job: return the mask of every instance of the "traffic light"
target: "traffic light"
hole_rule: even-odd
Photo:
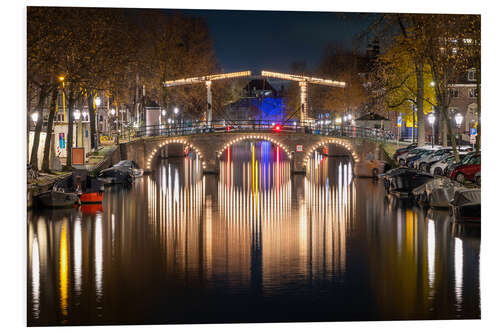
[[[227,131],[230,131],[231,129],[231,127],[229,125],[226,127]]]

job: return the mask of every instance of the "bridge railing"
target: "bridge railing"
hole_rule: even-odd
[[[390,141],[394,140],[394,136],[391,132],[380,129],[355,126],[325,125],[316,125],[309,123],[301,123],[292,121],[281,123],[264,120],[239,120],[235,121],[219,120],[214,120],[210,125],[203,121],[197,121],[180,123],[145,126],[131,130],[122,132],[121,139],[160,136],[181,136],[197,134],[243,132],[255,132],[276,133],[280,132],[289,133],[306,133],[325,136],[341,138],[361,138],[370,139],[378,141]]]

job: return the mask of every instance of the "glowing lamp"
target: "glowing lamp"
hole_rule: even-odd
[[[280,132],[282,128],[281,125],[277,124],[273,127],[273,129],[274,131],[279,132]]]
[[[73,114],[74,115],[74,119],[77,120],[79,120],[81,115],[80,111],[79,110],[75,110]]]
[[[428,120],[431,125],[433,125],[435,121],[435,115],[431,113],[428,117]]]
[[[456,113],[455,120],[456,122],[458,127],[460,127],[463,120],[463,116],[459,113],[457,115]]]
[[[31,117],[33,121],[34,122],[36,123],[38,119],[38,112],[35,112],[31,114]]]

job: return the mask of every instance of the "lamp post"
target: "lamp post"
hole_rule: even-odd
[[[463,116],[459,113],[458,112],[455,116],[455,120],[457,125],[457,137],[459,148],[460,150],[460,142],[459,133],[459,129],[463,120]]]
[[[428,120],[431,125],[432,129],[432,148],[434,145],[434,128],[435,116],[432,112],[430,115],[429,113]]]
[[[63,121],[66,121],[65,112],[65,94],[64,89],[65,85],[64,83],[65,77],[63,76],[59,76],[58,79],[61,83],[62,89],[61,88],[62,93],[63,111]]]
[[[78,146],[78,133],[79,125],[81,114],[79,110],[77,109],[76,109],[73,114],[74,118],[77,122],[76,134],[76,138],[75,142],[77,148]]]
[[[31,118],[34,123],[36,124],[38,120],[38,112],[35,112],[31,114]]]
[[[114,108],[110,110],[111,118],[111,123],[113,126],[112,125],[113,129],[115,127],[114,118],[116,112]],[[110,131],[110,137],[111,135],[111,125],[109,129]]]

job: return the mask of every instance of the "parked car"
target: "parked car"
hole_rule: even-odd
[[[481,156],[482,155],[478,154],[469,159],[467,163],[459,165],[452,171],[450,175],[450,179],[455,180],[461,183],[463,183],[465,180],[474,181],[477,174],[481,169]]]
[[[440,160],[434,163],[430,166],[429,173],[433,175],[443,175],[446,167],[454,163],[455,163],[455,156],[453,155],[447,155]]]
[[[481,184],[481,172],[480,170],[475,174],[474,178],[474,182],[478,185],[480,186]]]
[[[400,166],[408,165],[408,160],[412,159],[415,155],[420,154],[426,151],[437,150],[438,150],[443,147],[439,146],[433,146],[435,147],[429,146],[421,146],[423,147],[418,147],[410,150],[406,153],[400,155],[397,159],[398,162]]]
[[[468,163],[470,159],[479,154],[481,154],[477,152],[472,152],[464,155],[460,162],[456,162],[452,164],[445,168],[444,173],[445,176],[449,177],[454,169],[459,166]]]
[[[429,155],[426,156],[422,158],[416,163],[415,168],[417,168],[423,171],[429,172],[430,171],[430,167],[433,163],[438,161],[442,159],[443,157],[448,156],[449,156],[452,150],[450,147],[445,147],[445,148],[435,151]]]
[[[394,160],[397,160],[398,156],[399,156],[408,152],[408,151],[417,147],[417,144],[415,143],[413,143],[405,147],[397,149],[394,154],[393,157]]]

